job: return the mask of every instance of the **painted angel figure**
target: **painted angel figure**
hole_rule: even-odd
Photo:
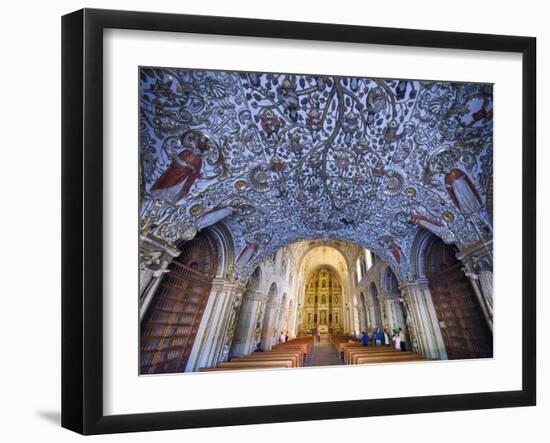
[[[435,221],[424,215],[418,214],[413,214],[409,216],[409,221],[428,230],[441,238],[445,238],[445,225],[439,222]]]
[[[465,214],[472,214],[478,212],[481,207],[482,203],[481,197],[470,179],[464,172],[456,168],[454,168],[446,173],[444,180],[447,191],[451,199],[458,208]]]
[[[183,134],[181,138],[181,142],[183,149],[180,153],[172,157],[172,163],[153,185],[150,190],[151,194],[156,198],[175,204],[186,196],[194,182],[199,178],[201,171],[203,154],[208,150],[208,137],[199,131],[191,130]]]

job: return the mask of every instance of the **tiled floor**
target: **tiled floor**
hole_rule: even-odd
[[[323,342],[314,345],[312,351],[307,357],[304,363],[304,366],[323,366],[342,365],[343,363],[333,345],[327,342]]]

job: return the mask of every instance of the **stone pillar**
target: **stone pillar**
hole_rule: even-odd
[[[370,318],[371,318],[370,328],[375,329],[379,327],[382,328],[383,326],[381,319],[379,317],[378,312],[381,312],[380,311],[379,307],[377,313],[377,306],[371,301],[369,301],[368,305],[367,303]],[[378,302],[378,300],[375,301]]]
[[[181,253],[178,249],[151,234],[144,231],[140,234],[139,249],[139,266],[140,270],[139,299],[139,316],[140,322],[144,317],[146,312],[151,303],[164,274],[168,272],[168,266],[172,260]]]
[[[460,251],[457,257],[464,263],[463,271],[470,281],[490,330],[493,331],[493,284],[492,261],[492,239],[486,241],[482,241],[472,246],[465,250]]]
[[[386,311],[386,306],[385,299],[383,295],[383,294],[378,293],[376,301],[378,305],[378,309],[380,313],[380,326],[382,330],[387,329],[389,329],[388,320],[388,315]]]
[[[447,359],[445,347],[441,333],[440,326],[432,299],[427,280],[423,279],[419,279],[418,281],[406,282],[400,286],[404,293],[404,300],[408,307],[412,318],[411,325],[409,326],[411,333],[411,344],[414,351],[419,352],[428,359],[441,360]]]
[[[383,302],[385,309],[387,322],[385,325],[390,332],[394,325],[398,327],[403,327],[405,324],[404,317],[400,303],[399,298],[399,294],[395,293],[390,293],[389,292],[382,294]]]
[[[211,291],[186,368],[186,372],[195,372],[200,368],[216,366],[221,361],[227,360],[229,353],[229,348],[232,340],[243,293],[245,288],[241,283],[232,280],[214,279]]]
[[[276,343],[276,334],[277,330],[280,307],[280,303],[271,301],[273,302],[267,304],[266,311],[264,317],[261,342],[262,342],[262,348],[266,351],[271,350],[272,346]]]
[[[367,332],[367,324],[365,310],[364,306],[361,303],[359,306],[358,304],[359,311],[360,329],[360,333],[365,332]]]
[[[233,341],[231,348],[231,357],[239,357],[250,354],[255,348],[257,329],[261,327],[261,315],[263,318],[262,302],[265,306],[265,296],[259,291],[248,291],[245,295],[239,315]]]

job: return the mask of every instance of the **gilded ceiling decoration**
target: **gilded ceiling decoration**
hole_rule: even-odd
[[[142,182],[141,227],[171,244],[193,237],[201,229],[222,219],[231,232],[237,249],[236,272],[246,275],[262,260],[280,247],[301,240],[327,239],[351,241],[372,250],[403,275],[413,238],[420,226],[432,231],[449,243],[468,245],[491,233],[486,196],[492,174],[492,120],[493,108],[492,85],[443,82],[260,73],[248,73],[158,68],[140,68],[140,142]]]

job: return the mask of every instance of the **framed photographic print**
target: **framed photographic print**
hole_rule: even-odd
[[[63,186],[62,426],[84,434],[92,434],[535,405],[536,398],[535,171],[535,38],[231,18],[85,9],[62,17]]]

